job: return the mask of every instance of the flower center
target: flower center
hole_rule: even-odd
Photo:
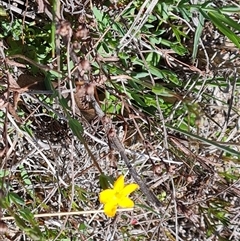
[[[117,199],[121,199],[122,197],[122,192],[117,192],[116,191],[115,196]]]

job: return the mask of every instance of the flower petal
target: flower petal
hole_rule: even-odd
[[[102,190],[104,191],[100,192],[99,199],[100,203],[105,204],[113,199],[115,199],[115,191],[112,189],[105,189],[107,190]]]
[[[123,208],[129,208],[134,207],[134,203],[130,198],[126,197],[124,198],[122,198],[122,199],[118,201],[118,205]]]
[[[114,202],[109,202],[105,204],[104,207],[104,212],[108,217],[112,217],[115,216],[117,208],[117,204]]]
[[[127,196],[140,187],[136,184],[129,184],[127,185],[126,185],[122,191],[121,196],[127,197],[125,196]]]
[[[124,186],[124,176],[122,175],[121,174],[115,182],[114,185],[114,192],[115,190],[118,194],[119,193],[123,190]]]

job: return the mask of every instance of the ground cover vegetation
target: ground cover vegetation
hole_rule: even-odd
[[[78,240],[167,240],[217,240],[240,240],[240,222],[239,207],[240,203],[239,100],[239,65],[240,29],[239,20],[240,6],[237,1],[139,0],[106,1],[48,0],[26,1],[0,0],[0,166],[0,240],[59,240],[63,241]]]

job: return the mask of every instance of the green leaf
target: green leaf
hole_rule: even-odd
[[[62,73],[59,72],[55,70],[50,69],[52,70],[49,70],[49,71],[53,76],[57,78],[61,78],[62,77]]]
[[[16,221],[17,226],[23,230],[28,227],[26,225],[24,221],[24,220],[21,219],[18,215],[14,215],[15,223]]]
[[[198,48],[199,42],[204,26],[204,21],[205,19],[203,15],[199,12],[199,19],[198,17],[199,22],[197,27],[196,30],[194,37],[193,51],[192,55],[192,59],[195,60],[197,55]]]
[[[239,48],[240,48],[240,38],[232,31],[225,25],[221,22],[223,21],[226,22],[226,19],[223,19],[223,17],[221,15],[217,14],[214,12],[209,12],[208,15],[211,20],[216,27],[227,37]]]
[[[10,174],[9,170],[2,169],[1,171],[0,169],[0,178],[8,176]]]
[[[146,105],[142,98],[143,96],[144,98],[144,96],[137,93],[138,94],[134,93],[131,93],[132,98],[141,106],[144,107],[146,107]]]
[[[8,198],[6,197],[4,197],[0,199],[0,207],[6,209],[8,209],[10,206],[10,202]]]
[[[234,13],[237,14],[235,13],[240,13],[240,8],[236,6],[232,5],[233,6],[224,6],[219,8],[219,11],[224,14]]]
[[[9,191],[8,196],[10,200],[11,201],[15,204],[19,205],[23,206],[21,205],[25,205],[25,204],[24,200],[17,195],[17,194],[10,192]]]
[[[128,61],[130,57],[129,55],[123,52],[120,52],[118,55],[121,60],[123,65],[124,65],[125,68],[128,68]]]
[[[103,19],[103,14],[97,7],[93,7],[92,10],[95,17],[97,21],[102,21]]]
[[[23,180],[26,185],[31,185],[32,184],[31,180],[30,180],[27,172],[23,165],[20,165],[19,168],[21,172],[21,176]]]
[[[130,61],[134,64],[142,66],[144,66],[144,65],[143,61],[138,58],[139,57],[131,57]]]
[[[191,20],[191,12],[187,9],[184,7],[182,7],[179,5],[178,9],[180,13],[187,22],[190,22]]]
[[[105,42],[102,42],[101,45],[105,52],[108,53],[110,52],[108,46]]]
[[[78,200],[85,201],[89,200],[87,198],[87,191],[79,186],[75,186],[74,189],[75,187],[75,191],[78,198]],[[70,188],[72,188],[71,185]]]
[[[227,171],[228,172],[219,172],[219,175],[223,176],[226,180],[231,181],[235,181],[239,179],[240,177],[239,175],[233,174]]]
[[[159,78],[163,78],[163,75],[161,70],[153,66],[149,66],[149,70],[151,73],[153,75]]]
[[[141,204],[136,203],[136,206],[140,207],[149,211],[155,214],[160,217],[161,217],[161,216],[160,212],[157,212],[156,209],[154,209],[147,205]]]
[[[178,55],[182,56],[188,52],[188,50],[183,46],[178,43],[176,43],[178,44],[174,43],[169,45],[172,50],[174,50],[174,53],[175,51]]]
[[[113,185],[114,181],[113,177],[103,174],[102,173],[99,177],[99,182],[102,189],[106,189],[111,188],[111,185]]]
[[[26,208],[19,210],[19,213],[23,219],[30,222],[31,223],[34,218],[34,216],[32,212],[27,208]]]
[[[129,54],[128,54],[124,52],[119,52],[118,55],[119,58],[122,59],[126,60],[129,59]]]
[[[162,191],[160,195],[158,195],[159,200],[163,202],[166,198],[167,196],[167,195],[166,191]]]
[[[79,231],[83,231],[82,232],[87,230],[87,226],[82,222],[81,222],[78,229]]]
[[[181,85],[181,83],[178,77],[174,72],[167,70],[163,70],[161,71],[163,75],[163,79],[167,82],[169,82],[169,81],[175,84],[176,85]]]
[[[234,150],[228,147],[218,144],[218,143],[211,140],[209,140],[194,134],[187,131],[183,130],[180,129],[167,124],[166,123],[167,128],[178,132],[184,134],[189,137],[200,141],[209,145],[217,147],[220,150],[235,156],[239,159],[238,160],[240,159],[240,152]]]
[[[69,118],[68,120],[69,126],[74,134],[76,136],[80,139],[78,140],[82,140],[83,138],[82,133],[83,135],[83,128],[79,121],[74,119],[70,117]]]
[[[174,33],[179,44],[181,44],[181,37],[184,36],[182,37],[187,37],[187,35],[183,32],[181,31],[179,26],[172,25],[171,28]]]
[[[152,45],[155,46],[156,44],[160,44],[162,39],[161,40],[161,36],[160,38],[157,34],[155,34],[156,36],[153,35],[149,36],[149,40]],[[160,54],[159,57],[160,59]]]
[[[150,63],[154,66],[158,65],[161,57],[160,55],[154,52],[152,52],[148,54],[146,58],[146,61]]]
[[[145,102],[148,107],[153,106],[153,107],[157,107],[157,105],[156,100],[154,96],[152,96],[148,95],[150,96],[145,96],[144,99]]]
[[[152,91],[154,94],[167,97],[171,97],[175,95],[169,90],[161,85],[157,84],[154,86],[153,85]]]
[[[222,20],[222,22],[226,23],[228,26],[233,28],[239,31],[240,31],[240,27],[239,23],[236,22],[229,17],[229,16],[221,14],[217,14],[217,15],[216,17]]]
[[[24,232],[32,239],[30,240],[40,241],[45,240],[47,239],[43,239],[43,234],[39,228],[40,227],[34,226],[32,229],[32,227],[30,228],[26,227],[28,228],[24,228]]]
[[[68,102],[65,98],[61,97],[63,98],[59,98],[59,102],[61,106],[66,110],[64,111],[69,110],[70,110],[70,107],[68,106]]]
[[[143,78],[149,76],[149,73],[147,72],[140,72],[138,73],[137,73],[132,77],[138,79],[140,78]]]
[[[123,30],[123,26],[121,25],[119,24],[121,23],[114,22],[112,26],[113,30],[117,31],[119,34],[121,33],[120,37],[121,35],[121,37],[125,35],[123,34],[125,34]]]

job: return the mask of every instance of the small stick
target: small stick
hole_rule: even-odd
[[[105,211],[103,210],[90,210],[88,211],[82,211],[66,212],[49,213],[34,214],[34,218],[48,217],[65,216],[79,215],[90,214],[102,213]],[[16,219],[12,216],[9,216],[5,217],[1,217],[0,220],[12,220]],[[125,208],[123,209],[117,209],[118,212],[128,211],[132,211],[134,209],[132,208]]]
[[[92,105],[100,119],[101,119],[109,139],[117,150],[118,150],[121,156],[129,170],[130,173],[135,181],[140,187],[142,191],[145,195],[147,199],[150,203],[154,203],[157,207],[161,207],[162,205],[160,201],[158,199],[153,193],[146,185],[144,180],[142,180],[132,165],[131,165],[124,148],[123,145],[119,139],[116,134],[115,128],[113,127],[111,119],[105,116],[104,112],[101,109],[94,96],[92,94],[91,99]]]
[[[19,58],[22,59],[38,68],[42,70],[47,72],[49,71],[53,71],[59,74],[61,74],[61,72],[57,70],[52,69],[48,66],[38,63],[25,56],[20,54],[15,54],[17,55],[12,55],[7,57],[11,59],[15,58]]]

